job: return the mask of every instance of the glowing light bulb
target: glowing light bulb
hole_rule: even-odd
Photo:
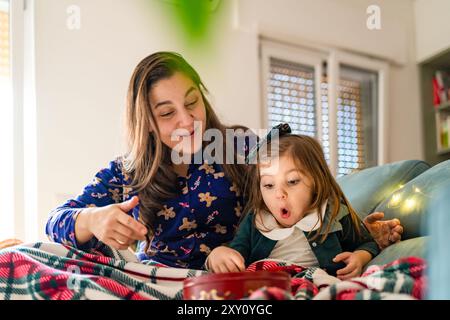
[[[412,210],[416,205],[416,200],[411,198],[410,198],[406,200],[404,204],[404,208],[407,210]]]
[[[397,193],[393,195],[390,201],[390,205],[394,206],[398,205],[401,199],[401,195],[398,193]]]
[[[414,187],[414,191],[417,193],[420,193],[422,191],[420,189],[416,187],[415,189]]]

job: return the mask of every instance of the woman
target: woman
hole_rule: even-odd
[[[46,226],[46,233],[52,241],[63,243],[82,249],[88,249],[107,244],[116,249],[125,249],[136,241],[140,241],[137,249],[139,261],[152,260],[171,267],[199,269],[203,267],[205,259],[212,249],[231,240],[236,229],[245,203],[243,189],[246,170],[245,165],[237,164],[235,155],[233,164],[202,161],[180,162],[173,154],[196,161],[205,149],[205,144],[196,142],[195,136],[202,136],[207,129],[218,129],[224,137],[226,128],[218,119],[205,96],[207,91],[198,74],[179,54],[168,52],[158,52],[149,56],[138,64],[130,81],[127,102],[128,151],[126,155],[111,162],[108,168],[101,170],[79,196],[52,211]],[[380,246],[400,240],[401,228],[398,221],[381,222],[376,215],[366,224]],[[234,150],[226,149],[220,157],[222,161],[237,148],[233,142]]]

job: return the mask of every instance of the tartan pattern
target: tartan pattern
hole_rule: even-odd
[[[128,255],[110,248],[105,248],[103,252],[93,251],[89,253],[55,243],[39,243],[27,244],[6,249],[0,251],[0,299],[7,300],[23,299],[30,300],[53,300],[57,299],[68,300],[83,300],[88,299],[103,300],[118,299],[122,300],[173,299],[182,299],[183,280],[189,277],[194,277],[206,273],[205,271],[162,267],[150,262],[146,264],[133,261],[133,254]]]
[[[166,267],[151,261],[139,263],[131,252],[118,251],[105,247],[101,252],[97,251],[84,252],[62,244],[37,242],[0,250],[0,299],[5,300],[18,299],[53,300],[57,299],[72,300],[111,300],[182,299],[183,279],[204,275],[207,271]],[[285,271],[291,275],[291,292],[272,287],[258,289],[247,299],[264,300],[299,300],[322,299],[350,300],[357,299],[423,299],[425,292],[425,260],[414,257],[407,257],[383,266],[372,266],[360,277],[345,281],[341,281],[319,268],[306,268],[295,265],[265,260],[254,263],[248,267],[248,271],[266,270],[273,271]]]
[[[424,299],[426,280],[425,274],[426,264],[423,259],[416,257],[405,257],[382,266],[370,266],[365,273],[360,276],[349,280],[343,281],[329,275],[320,268],[309,268],[266,260],[253,263],[246,271],[266,270],[271,271],[285,271],[291,275],[291,292],[272,287],[265,287],[255,291],[248,299],[262,300],[376,300],[393,299],[397,300],[410,299]]]

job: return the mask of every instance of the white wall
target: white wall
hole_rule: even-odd
[[[419,87],[418,70],[415,58],[414,12],[412,0],[383,1],[363,0],[343,0],[339,1],[329,0],[310,1],[288,0],[279,1],[273,0],[267,1],[247,0],[240,2],[240,14],[243,27],[246,31],[254,28],[263,34],[289,42],[300,44],[310,42],[352,51],[375,57],[389,60],[391,64],[390,95],[388,108],[389,128],[387,135],[389,142],[387,160],[392,161],[408,159],[423,159],[422,140],[422,128],[419,98]],[[378,5],[381,10],[381,30],[369,30],[366,26],[367,15],[366,10],[369,5]]]
[[[43,230],[48,212],[67,194],[78,194],[98,170],[123,151],[122,124],[125,96],[131,72],[140,59],[155,51],[164,50],[179,51],[194,65],[211,91],[218,114],[228,123],[237,123],[256,128],[261,126],[258,38],[260,34],[299,44],[310,42],[358,52],[393,61],[389,113],[390,119],[388,159],[394,161],[403,159],[422,158],[422,142],[414,38],[413,5],[410,0],[383,1],[365,0],[264,0],[229,0],[221,3],[225,10],[224,14],[214,13],[215,47],[201,52],[181,41],[171,22],[160,10],[161,0],[38,0],[36,4],[36,85],[38,132],[38,192],[39,234],[44,238]],[[382,11],[382,30],[370,32],[366,27],[366,7],[372,4],[379,4]],[[67,6],[76,4],[81,8],[81,30],[71,31],[66,28]]]
[[[415,10],[416,30],[417,44],[416,42],[417,58],[417,62],[423,62],[428,59],[441,52],[450,48],[450,1],[446,0],[415,0],[414,5]]]

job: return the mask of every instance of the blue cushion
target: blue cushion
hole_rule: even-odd
[[[428,299],[441,299],[450,300],[450,274],[449,270],[450,260],[450,252],[449,248],[450,242],[450,194],[449,190],[442,189],[432,203],[430,213],[427,220],[427,230],[430,235],[430,240],[428,243],[426,256],[429,263],[429,284]]]
[[[386,219],[399,218],[404,228],[403,239],[408,239],[428,234],[423,228],[426,217],[433,211],[432,204],[435,202],[439,192],[446,189],[446,194],[450,197],[450,159],[433,167],[407,183],[405,185],[394,192],[375,208],[375,211],[384,211]]]
[[[406,183],[430,168],[430,166],[425,162],[417,160],[407,160],[370,168],[338,178],[337,180],[347,198],[358,214],[363,218],[368,214],[373,212],[376,207],[395,190]]]
[[[392,245],[382,250],[380,254],[370,261],[365,267],[365,269],[372,265],[383,265],[404,257],[414,256],[422,258],[426,258],[426,246],[429,241],[429,237],[417,237],[417,238],[406,240]]]

